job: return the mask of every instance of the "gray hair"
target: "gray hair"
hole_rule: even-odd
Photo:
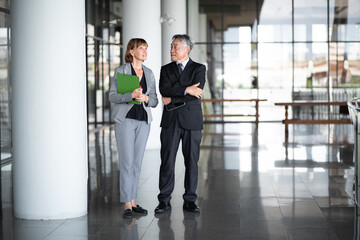
[[[190,47],[190,51],[191,51],[193,47],[193,43],[191,41],[190,37],[188,35],[184,34],[177,34],[172,37],[172,42],[177,39],[181,40],[184,44]]]

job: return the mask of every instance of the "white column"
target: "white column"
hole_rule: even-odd
[[[206,14],[200,14],[199,17],[199,26],[198,41],[201,42],[207,42],[207,38],[206,40],[207,34],[207,19]],[[197,46],[198,50],[197,49],[199,60],[199,62],[207,65],[207,49],[206,51],[207,45],[203,44]]]
[[[148,149],[160,148],[160,123],[162,111],[162,104],[158,86],[161,64],[161,51],[162,53],[160,14],[160,0],[123,0],[123,39],[124,53],[128,42],[131,38],[142,38],[146,40],[148,44],[148,56],[144,64],[151,69],[154,73],[157,85],[157,89],[159,104],[156,108],[152,108],[153,121],[151,125],[151,130],[147,145]]]
[[[188,1],[188,19],[187,23],[188,29],[188,34],[191,38],[193,43],[194,43],[194,48],[193,49],[190,53],[190,57],[196,62],[200,62],[199,57],[199,46],[195,44],[200,41],[199,36],[200,35],[199,30],[199,2],[198,0],[191,0],[193,1]]]
[[[162,65],[166,64],[170,62],[170,51],[171,39],[173,35],[178,34],[187,34],[186,27],[186,0],[162,0],[161,3],[162,28]]]
[[[82,216],[87,214],[87,141],[86,94],[85,37],[85,1],[61,0],[12,0],[11,5],[12,63],[13,103],[13,161],[14,213],[16,217],[27,219],[62,219]]]

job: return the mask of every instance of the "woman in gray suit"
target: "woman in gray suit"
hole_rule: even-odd
[[[111,85],[109,93],[109,101],[114,104],[112,115],[115,122],[115,130],[119,159],[120,181],[120,201],[125,203],[125,209],[123,215],[124,218],[132,218],[133,212],[138,213],[147,214],[147,210],[136,204],[135,200],[137,195],[138,182],[145,149],[150,130],[150,124],[152,120],[151,107],[155,108],[158,103],[155,79],[153,71],[142,64],[147,58],[147,50],[148,44],[144,39],[134,38],[129,41],[125,55],[125,60],[126,64],[120,66],[116,69]],[[117,93],[117,73],[132,75],[138,75],[141,86],[132,92],[121,94]],[[141,103],[139,104],[128,103],[135,100]]]

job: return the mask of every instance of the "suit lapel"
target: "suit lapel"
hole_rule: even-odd
[[[126,63],[126,64],[123,70],[123,74],[132,75],[131,67],[131,63]]]
[[[188,70],[190,66],[193,62],[189,57],[189,60],[185,67],[183,71],[183,73]]]
[[[185,83],[187,79],[186,79],[185,75],[186,77],[187,73],[191,67],[191,66],[193,62],[189,57],[189,60],[184,69],[179,79],[179,80],[181,83]]]
[[[172,71],[173,72],[174,72],[176,76],[179,80],[179,82],[184,83],[186,82],[186,77],[184,76],[186,76],[189,69],[190,69],[193,62],[189,57],[189,60],[184,69],[181,75],[181,77],[179,71],[177,64],[176,60],[175,62],[174,60],[171,65],[170,66],[170,67]]]
[[[172,65],[171,63],[171,68],[174,73],[175,71],[175,75],[177,76],[178,79],[180,76],[179,70],[177,66],[177,62],[175,60]]]
[[[150,86],[149,88],[150,84],[150,81],[149,83],[150,79],[150,74],[145,66],[143,64],[143,75],[144,73],[147,88],[147,92],[146,92],[147,94],[150,90]]]

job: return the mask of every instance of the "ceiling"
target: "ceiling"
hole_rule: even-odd
[[[206,14],[208,19],[216,30],[226,29],[235,26],[253,26],[257,18],[259,18],[260,24],[291,24],[292,20],[292,1],[286,0],[203,0],[199,0],[199,11]],[[326,22],[327,16],[327,7],[326,0],[294,0],[294,16],[297,23],[301,22],[306,23]],[[339,23],[349,21],[350,17],[358,19],[358,13],[360,9],[352,9],[349,5],[350,0],[336,0],[334,1],[330,1],[330,8],[331,20]],[[355,6],[359,8],[357,3]],[[258,11],[259,16],[256,15]]]
[[[261,8],[262,0],[257,1],[260,6],[256,6],[256,0],[221,0],[223,1],[215,0],[199,0],[199,9],[200,13],[204,13],[207,15],[208,19],[213,25],[216,30],[222,30],[222,12],[224,13],[223,18],[224,16],[224,29],[233,26],[252,26],[256,19],[256,13],[257,8]]]

